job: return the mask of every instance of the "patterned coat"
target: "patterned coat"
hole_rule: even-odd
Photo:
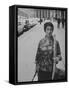
[[[51,37],[45,36],[46,37],[41,40],[40,41],[39,43],[37,52],[36,57],[36,64],[40,65],[39,66],[39,69],[43,71],[53,72],[52,71],[53,67],[53,63],[54,49],[54,39],[52,35]],[[59,43],[60,42],[56,41],[56,57],[59,55],[61,55]]]

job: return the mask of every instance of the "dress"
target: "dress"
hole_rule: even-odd
[[[48,37],[46,34],[45,38],[42,39],[42,40],[41,39],[38,46],[37,54],[36,54],[36,65],[39,65],[39,72],[38,72],[38,81],[51,80],[52,77],[52,71],[53,71],[53,56],[54,56],[54,39],[53,36]],[[61,56],[60,46],[59,46],[59,42],[58,41],[56,41],[56,57]],[[56,68],[56,71],[61,71]],[[57,76],[58,77],[57,74],[55,74],[55,77]],[[58,59],[61,60],[61,57]],[[56,78],[55,78],[56,79]],[[58,79],[58,78],[57,79]]]

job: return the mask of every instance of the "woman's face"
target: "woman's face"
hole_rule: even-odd
[[[53,31],[51,26],[47,26],[46,29],[46,34],[49,36],[51,36],[53,32]]]

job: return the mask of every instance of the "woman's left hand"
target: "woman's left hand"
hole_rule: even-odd
[[[57,65],[59,61],[59,57],[54,57],[53,60],[54,60]]]

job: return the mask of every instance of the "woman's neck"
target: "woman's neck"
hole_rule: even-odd
[[[49,39],[53,36],[51,35],[47,35],[46,33],[45,38],[49,38]]]

